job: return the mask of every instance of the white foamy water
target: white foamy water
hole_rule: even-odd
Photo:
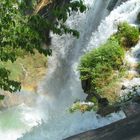
[[[83,92],[79,78],[79,74],[77,70],[77,66],[80,58],[84,52],[94,48],[101,44],[105,42],[109,36],[115,32],[117,28],[117,24],[121,21],[127,21],[130,23],[134,23],[135,19],[140,7],[140,0],[131,0],[125,3],[110,13],[110,15],[106,18],[105,17],[109,14],[109,11],[106,9],[110,0],[98,0],[94,1],[90,0],[85,0],[85,3],[89,6],[89,10],[85,13],[81,14],[74,13],[67,22],[67,26],[68,25],[80,31],[80,38],[76,39],[69,35],[64,35],[60,37],[52,34],[52,42],[53,56],[49,58],[49,66],[46,78],[38,88],[38,95],[33,106],[29,107],[25,106],[18,106],[14,108],[9,108],[9,110],[5,110],[7,118],[5,119],[0,118],[0,122],[5,121],[9,119],[11,123],[10,117],[15,114],[15,120],[17,120],[18,128],[15,124],[8,126],[4,129],[0,127],[0,139],[11,140],[15,140],[20,137],[20,139],[25,140],[61,140],[69,136],[85,131],[92,129],[98,128],[105,125],[109,124],[125,117],[124,112],[114,113],[104,118],[99,116],[93,112],[88,112],[83,114],[79,112],[72,114],[69,113],[68,109],[76,99],[84,99],[86,95]],[[100,22],[101,23],[99,27],[97,32],[95,32]],[[104,17],[106,20],[101,21]],[[1,123],[0,126],[4,126]],[[7,113],[10,111],[10,114]]]
[[[34,126],[36,126],[41,123],[41,113],[37,111],[36,110],[29,107],[24,104],[21,104],[21,105],[14,107],[8,109],[0,112],[0,139],[3,140],[15,140],[23,135],[21,134],[24,133],[28,131]]]

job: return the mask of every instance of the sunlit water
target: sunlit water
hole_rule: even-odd
[[[111,14],[101,22],[101,19],[104,19],[110,12],[106,9],[110,0],[104,0],[106,1],[99,0],[95,1],[89,0],[85,0],[86,6],[87,4],[89,8],[86,13],[80,14],[73,13],[66,24],[80,31],[81,35],[79,39],[76,39],[69,35],[64,35],[60,37],[52,34],[52,42],[53,56],[49,58],[49,67],[47,71],[46,79],[39,85],[37,93],[37,97],[33,105],[28,106],[23,104],[6,110],[2,111],[0,117],[0,139],[11,140],[15,140],[19,138],[23,140],[61,140],[69,136],[85,131],[103,126],[115,121],[116,121],[125,117],[124,112],[114,113],[104,118],[102,118],[93,112],[88,112],[83,114],[79,112],[72,114],[70,114],[68,110],[71,104],[77,99],[84,99],[85,95],[83,92],[79,78],[79,74],[77,70],[77,66],[79,62],[81,56],[84,52],[92,49],[96,47],[105,42],[110,35],[117,31],[117,24],[121,21],[127,21],[130,23],[134,23],[138,12],[140,7],[140,0],[131,0],[125,3],[110,13]],[[95,30],[98,28],[98,29],[95,33]],[[99,23],[101,23],[99,27]],[[21,138],[19,137],[24,136]]]

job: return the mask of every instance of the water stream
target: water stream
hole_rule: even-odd
[[[24,104],[2,111],[0,117],[0,139],[11,140],[21,139],[22,140],[61,140],[69,136],[85,131],[92,129],[98,128],[105,125],[109,124],[125,117],[124,113],[121,111],[117,113],[114,113],[104,118],[99,116],[94,112],[88,112],[83,114],[79,112],[72,114],[70,114],[68,110],[71,104],[77,99],[84,99],[85,95],[81,87],[81,83],[79,79],[79,74],[77,70],[77,66],[80,58],[85,52],[97,47],[108,39],[110,35],[117,31],[117,24],[121,21],[127,21],[130,23],[134,23],[136,19],[137,14],[140,9],[140,0],[131,0],[123,4],[111,12],[107,9],[108,5],[111,0],[84,0],[86,5],[90,8],[84,13],[73,13],[71,17],[68,19],[67,24],[71,27],[76,28],[80,33],[80,38],[76,39],[69,35],[58,36],[51,33],[52,38],[52,42],[53,56],[49,58],[47,73],[46,77],[40,84],[37,91],[37,96],[35,100],[33,105],[28,106]],[[120,4],[118,0],[118,5]]]

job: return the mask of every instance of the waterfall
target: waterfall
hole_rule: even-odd
[[[16,119],[18,125],[15,129],[13,123],[10,128],[6,127],[4,130],[1,123],[0,124],[0,139],[12,140],[16,140],[18,138],[22,140],[61,140],[69,136],[85,131],[92,129],[98,128],[105,125],[109,124],[125,117],[124,112],[113,113],[107,117],[103,118],[99,116],[94,112],[88,112],[83,114],[79,112],[73,113],[75,114],[70,114],[68,110],[71,104],[77,99],[84,99],[85,95],[82,90],[78,72],[77,68],[80,58],[85,52],[97,47],[108,39],[110,35],[117,31],[117,24],[121,21],[127,21],[131,23],[135,22],[137,13],[140,9],[140,0],[131,0],[123,4],[111,12],[107,9],[109,4],[112,0],[84,0],[85,4],[88,6],[88,10],[84,13],[73,13],[69,18],[66,24],[72,28],[76,28],[80,33],[80,38],[76,39],[70,35],[64,35],[60,37],[54,34],[51,34],[52,38],[52,45],[53,55],[49,57],[47,73],[46,77],[41,83],[38,88],[37,92],[37,96],[34,105],[29,107],[25,104],[15,107],[11,108],[0,113],[4,116],[0,116],[0,122],[4,120],[5,116],[12,117],[8,121],[15,121],[14,118]],[[120,5],[119,0],[116,5]]]

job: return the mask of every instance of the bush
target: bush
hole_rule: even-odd
[[[126,48],[129,48],[137,44],[137,43],[139,39],[139,29],[136,27],[132,26],[125,22],[124,23],[120,23],[118,26],[118,31],[115,36],[116,36],[116,37],[119,41],[122,46]]]
[[[121,66],[123,65],[124,53],[124,49],[120,46],[118,41],[115,39],[110,39],[104,44],[100,46],[102,47],[97,48],[86,54],[81,58],[81,62],[79,67],[81,75],[81,79],[84,80],[89,80],[90,78],[91,83],[91,87],[90,92],[94,92],[94,91],[98,92],[99,90],[105,86],[107,86],[114,77],[115,75],[115,71],[119,71]]]
[[[125,53],[125,49],[129,48],[137,44],[137,43],[139,39],[139,29],[128,24],[129,23],[123,22],[125,23],[120,23],[118,26],[118,32],[114,34],[108,39],[106,43],[100,46],[96,49],[94,49],[86,54],[81,58],[81,62],[79,66],[80,73],[82,82],[82,86],[84,90],[84,92],[88,94],[93,94],[91,95],[87,95],[91,97],[86,101],[90,101],[95,103],[98,102],[96,105],[98,109],[99,108],[100,108],[98,104],[100,99],[104,98],[108,100],[109,100],[110,103],[114,103],[117,98],[116,91],[117,86],[118,88],[117,81],[117,80],[125,74],[124,72],[126,71],[126,67],[123,63]],[[95,98],[97,100],[92,100],[92,97]]]
[[[52,51],[49,47],[42,47],[42,44],[47,43],[45,44],[50,44],[49,31],[51,31],[56,34],[60,35],[64,34],[69,33],[78,38],[79,36],[79,32],[66,26],[65,23],[68,17],[71,13],[71,11],[80,12],[84,13],[83,12],[87,9],[86,8],[84,4],[82,0],[78,1],[69,2],[71,1],[66,2],[53,0],[51,5],[46,5],[44,4],[39,0],[40,1],[32,0],[1,0],[0,7],[0,61],[5,62],[11,61],[12,63],[16,61],[20,55],[24,56],[29,53],[34,54],[35,54],[35,50],[42,54],[46,56],[51,55]],[[0,65],[0,88],[8,91],[13,92],[20,90],[21,88],[20,82],[14,81],[10,79],[10,73],[11,69],[9,70],[6,69]],[[39,2],[41,2],[39,6],[40,8],[36,11],[34,6]],[[46,7],[48,9],[49,7],[49,10],[45,11]]]

